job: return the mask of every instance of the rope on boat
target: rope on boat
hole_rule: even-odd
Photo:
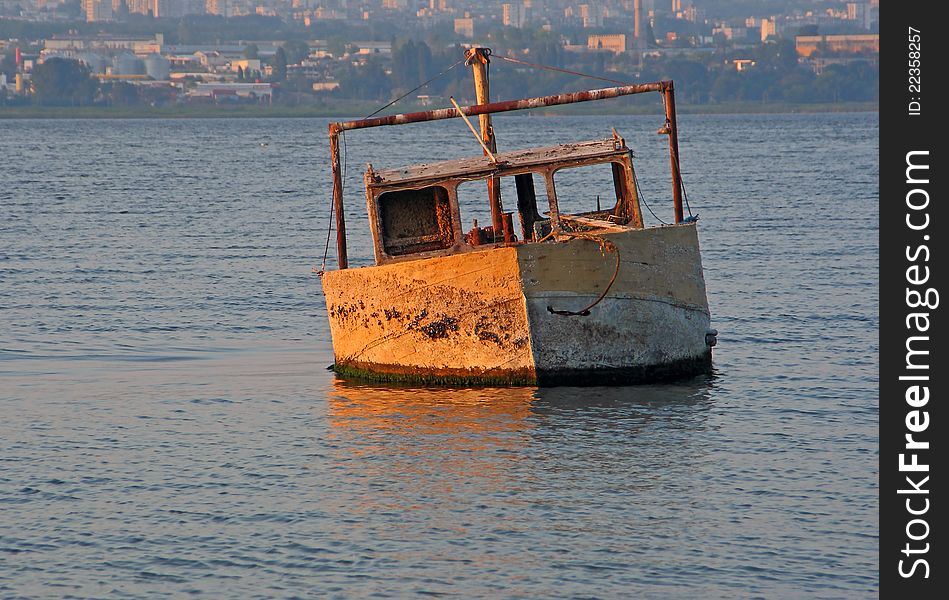
[[[608,252],[615,252],[615,267],[611,278],[606,287],[596,300],[584,308],[578,311],[560,310],[556,310],[548,304],[547,309],[549,313],[560,316],[590,316],[590,310],[600,303],[607,295],[615,281],[618,275],[620,267],[620,255],[619,250],[613,242],[605,238],[588,234],[567,232],[561,232],[561,235],[571,237],[592,241],[598,244],[601,251],[604,255]]]
[[[335,201],[330,203],[331,210],[328,219],[328,224],[325,247],[321,265],[319,270],[315,272],[321,279],[325,273],[326,263],[332,230],[333,228],[333,219],[335,211]]]
[[[600,76],[592,75],[555,67],[537,64],[497,54],[496,58],[509,62],[546,70],[554,71],[581,77],[599,80],[620,85],[631,85],[633,82],[616,80]]]
[[[681,170],[681,165],[677,151],[671,149],[676,163],[679,165],[678,179],[678,183],[682,192],[682,195],[691,220],[685,219],[682,222],[693,222],[697,219],[697,215],[693,215],[688,199],[688,195],[682,175]],[[665,106],[665,95],[661,96],[664,108]]]
[[[446,74],[459,65],[465,62],[466,59],[463,58],[438,74],[411,90],[402,95],[365,117],[367,119],[372,117],[417,91]]]
[[[331,235],[333,229],[335,209],[335,202],[330,201],[330,205],[331,209],[329,213],[326,241],[320,269],[316,273],[321,279],[325,273],[326,264]],[[340,133],[343,143],[342,152],[343,156],[342,164],[343,170],[340,183],[341,193],[344,188],[346,179],[347,159],[347,151],[345,130]]]
[[[665,225],[670,225],[663,220],[653,211],[648,203],[645,198],[641,188],[639,182],[638,178],[635,179],[635,184],[640,202],[646,207],[649,212],[660,224]]]

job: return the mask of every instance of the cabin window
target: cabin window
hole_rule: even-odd
[[[454,235],[448,190],[441,186],[431,186],[419,189],[394,191],[380,194],[377,199],[381,223],[381,240],[385,253],[391,257],[450,248],[454,243]]]
[[[492,229],[492,218],[488,195],[487,180],[462,181],[456,189],[462,225],[466,243],[473,246],[494,242],[495,238]],[[505,210],[509,210],[506,204],[502,189],[502,204]],[[502,233],[498,232],[497,241],[503,241]],[[477,227],[478,233],[475,232]]]
[[[540,174],[527,173],[515,176],[500,177],[501,202],[504,213],[510,213],[510,223],[516,241],[530,241],[534,239],[535,223],[537,229],[546,233],[550,231],[549,220],[549,205],[544,177]],[[494,235],[486,180],[475,180],[461,183],[457,188],[457,192],[466,241],[470,246],[504,241],[503,229]]]
[[[536,241],[550,232],[549,213],[550,209],[545,180],[543,174],[525,173],[512,177],[502,178],[502,198],[505,202],[505,209],[515,211],[519,238],[526,241]]]
[[[624,195],[624,177],[622,164],[614,163],[602,163],[574,168],[567,168],[556,171],[554,178],[559,211],[561,215],[573,215],[607,219]]]

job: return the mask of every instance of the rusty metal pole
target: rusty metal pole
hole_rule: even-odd
[[[489,62],[490,50],[486,48],[477,47],[469,49],[466,53],[467,61],[472,65],[477,105],[485,105],[490,103],[490,91],[487,67]],[[500,179],[493,177],[487,180],[489,202],[491,210],[492,226],[495,240],[503,229],[503,212],[500,195]],[[493,153],[497,153],[497,146],[492,126],[490,114],[480,114],[479,121],[481,136],[485,146]],[[486,150],[484,155],[491,155]]]
[[[663,90],[666,120],[669,128],[670,163],[672,176],[674,213],[675,223],[679,223],[684,220],[678,142],[673,81],[668,81]]]
[[[336,123],[330,123],[329,128],[329,136],[332,172],[333,198],[337,236],[337,253],[339,269],[346,269],[348,265],[345,220],[343,200],[343,187],[339,147],[339,135],[340,129]]]
[[[458,118],[463,114],[470,116],[519,110],[544,108],[559,105],[600,100],[635,94],[651,92],[661,92],[670,82],[656,82],[560,94],[462,107],[460,112],[453,107],[420,112],[393,115],[335,123],[338,131],[344,131],[385,126],[389,126],[454,118]]]

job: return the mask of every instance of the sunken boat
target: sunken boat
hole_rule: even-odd
[[[338,269],[320,272],[335,355],[334,371],[345,377],[452,385],[608,385],[672,380],[709,372],[716,333],[711,327],[696,221],[683,213],[673,81],[663,81],[495,103],[487,102],[489,49],[471,48],[466,55],[474,73],[478,104],[329,124]],[[659,134],[668,135],[674,223],[644,227],[632,152],[615,129],[607,138],[498,153],[490,117],[494,113],[605,99],[640,93],[660,93],[665,105],[665,120]],[[480,155],[390,169],[367,168],[364,176],[367,211],[374,252],[374,265],[349,268],[338,137],[349,130],[463,117],[483,148]],[[605,208],[570,215],[560,209],[555,174],[565,170],[599,167],[612,171],[612,186],[588,194],[611,199]],[[458,189],[461,183],[483,180],[492,224],[463,229]],[[504,179],[513,179],[517,209],[505,213],[499,190]],[[480,132],[467,118],[478,117]],[[520,236],[515,235],[514,218],[518,218]]]

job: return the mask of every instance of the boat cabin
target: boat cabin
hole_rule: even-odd
[[[611,138],[520,150],[377,171],[370,164],[365,174],[367,205],[373,241],[376,264],[380,264],[460,253],[496,246],[542,242],[567,232],[609,232],[643,227],[631,152],[622,137],[614,133]],[[470,230],[464,232],[458,189],[460,184],[483,179],[489,187],[488,202],[491,188],[499,189],[500,180],[507,177],[513,178],[516,190],[516,211],[523,239],[517,239],[513,224],[513,212],[502,213],[500,229],[492,224],[481,228],[475,223]],[[612,170],[613,190],[598,190],[594,193],[607,197],[612,194],[616,202],[609,208],[576,214],[561,214],[554,176],[560,170],[608,164]],[[534,181],[544,182],[547,205],[539,207]]]

